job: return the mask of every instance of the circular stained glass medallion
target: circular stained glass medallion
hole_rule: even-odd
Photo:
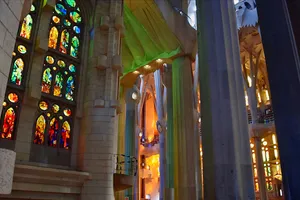
[[[75,11],[71,11],[73,12],[70,12],[70,18],[71,18],[73,22],[78,23],[82,22],[81,21],[81,17],[79,13]]]
[[[39,103],[39,107],[41,110],[45,110],[44,111],[48,109],[48,103],[44,101],[42,101]]]
[[[70,64],[69,67],[70,72],[74,73],[76,71],[76,67],[72,64]]]
[[[18,46],[18,50],[21,54],[25,54],[27,51],[26,47],[24,45],[20,45]]]
[[[64,108],[64,115],[68,117],[71,116],[72,113],[70,109],[66,108],[65,110]]]
[[[46,59],[47,63],[52,64],[54,63],[54,58],[51,56],[46,56]]]
[[[53,16],[52,18],[53,22],[57,24],[60,23],[60,18],[56,16]]]
[[[8,94],[8,100],[13,103],[19,102],[18,101],[18,95],[15,93],[12,93]]]
[[[56,113],[59,111],[60,107],[56,104],[55,103],[52,107],[53,112]]]
[[[74,26],[73,29],[74,30],[76,34],[80,34],[80,28],[78,26]]]
[[[59,65],[57,66],[64,68],[66,65],[64,61],[60,60],[58,60],[57,64]]]

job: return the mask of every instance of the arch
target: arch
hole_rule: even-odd
[[[62,97],[60,96],[62,96],[63,82],[63,76],[59,71],[56,75],[54,88],[53,92],[54,96]]]
[[[77,58],[78,56],[78,51],[80,43],[78,38],[76,37],[78,36],[74,36],[72,39],[72,42],[70,55],[73,57]]]
[[[46,122],[45,117],[42,115],[41,115],[37,118],[35,126],[34,140],[34,144],[44,144],[45,137],[44,134],[45,136]]]
[[[1,134],[1,138],[6,139],[12,139],[13,135],[13,134],[15,127],[16,116],[14,108],[11,107],[7,109],[4,115],[3,123],[2,128]]]
[[[48,146],[56,147],[57,146],[57,142],[59,129],[59,125],[58,121],[54,116],[50,122],[49,126],[48,137]]]
[[[52,75],[51,70],[50,68],[46,68],[43,73],[42,84],[42,92],[46,93],[50,93],[50,91],[52,83]]]
[[[62,32],[61,37],[59,51],[65,54],[67,53],[67,51],[69,44],[69,37],[70,37],[69,33],[65,28]]]
[[[66,92],[65,97],[66,99],[71,101],[75,100],[73,98],[73,96],[75,88],[74,80],[73,76],[70,76],[67,80],[66,88]]]
[[[55,49],[57,45],[58,35],[58,31],[56,27],[52,27],[50,30],[49,35],[48,47],[51,48]]]
[[[20,36],[27,39],[30,39],[31,35],[32,28],[33,24],[33,20],[31,15],[29,13],[23,20],[22,26],[21,27]]]
[[[12,83],[19,86],[21,85],[23,77],[24,64],[24,60],[23,62],[22,58],[17,58],[14,62],[12,71],[10,79],[11,83]]]
[[[61,133],[60,143],[60,147],[62,148],[69,149],[70,145],[70,135],[71,129],[70,125],[68,121],[64,121],[66,122],[63,122]]]

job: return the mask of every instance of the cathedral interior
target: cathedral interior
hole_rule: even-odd
[[[9,200],[195,200],[300,200],[299,174],[300,164],[300,53],[300,2],[291,0],[264,1],[260,0],[31,0],[0,0],[0,199]]]

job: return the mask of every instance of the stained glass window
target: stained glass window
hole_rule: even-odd
[[[11,91],[7,91],[4,102],[3,103],[3,107],[1,119],[1,124],[0,128],[1,132],[1,138],[4,139],[10,139],[10,140],[14,139],[14,135],[16,126],[17,116],[17,112],[21,102],[20,98],[21,98],[19,94],[15,92]]]
[[[44,66],[42,80],[42,92],[46,94],[52,95],[68,101],[73,102],[76,89],[76,65],[73,61],[69,61],[69,60],[65,62],[64,60],[57,57],[57,59],[53,56],[48,55],[45,57]]]
[[[54,8],[54,14],[52,17],[50,24],[51,24],[51,28],[49,32],[49,40],[48,47],[57,50],[63,54],[67,54],[77,59],[79,55],[79,50],[81,33],[82,19],[79,7],[78,8],[75,0],[62,0],[57,2]],[[56,44],[59,42],[59,45]]]
[[[41,125],[36,125],[34,131],[35,135],[42,135],[43,140],[39,139],[42,143],[34,139],[34,144],[43,144],[55,148],[68,149],[71,147],[72,125],[73,111],[76,106],[75,102],[76,98],[77,82],[77,76],[79,63],[82,28],[82,17],[76,0],[57,0],[50,20],[48,46],[50,50],[46,53],[44,63],[42,69],[42,99],[39,103],[38,116],[43,116],[45,120],[40,124],[44,124],[42,131],[36,131],[41,129]]]
[[[0,126],[0,131],[1,135],[0,139],[14,140],[15,136],[20,109],[24,93],[29,61],[32,55],[33,49],[33,42],[36,36],[36,24],[38,17],[38,13],[40,10],[40,1],[34,0],[32,4],[29,12],[24,18],[20,20],[20,24],[18,30],[17,36],[11,62],[10,73],[9,73],[7,86],[3,103],[2,102],[3,107],[1,115]]]
[[[35,128],[34,139],[34,144],[46,144],[51,147],[58,147],[66,149],[70,148],[71,129],[72,113],[71,108],[63,104],[59,105],[50,101],[42,99],[39,104],[39,112],[40,114],[36,122]]]

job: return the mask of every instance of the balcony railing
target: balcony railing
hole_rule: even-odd
[[[114,154],[113,157],[113,163],[114,173],[119,174],[127,175],[132,176],[136,176],[138,168],[138,161],[136,158],[136,157],[124,155],[125,154]]]
[[[257,113],[258,115],[258,123],[263,124],[267,124],[273,122],[274,122],[275,118],[274,120],[274,115],[272,107],[269,107],[265,109],[263,113],[258,109]],[[253,123],[250,111],[248,109],[248,123],[251,124]]]

